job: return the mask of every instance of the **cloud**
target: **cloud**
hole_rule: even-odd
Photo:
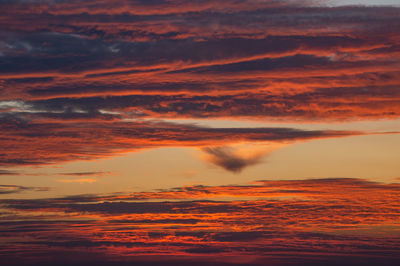
[[[79,184],[88,183],[93,183],[97,182],[97,179],[91,178],[81,178],[79,179],[58,179],[57,182],[66,183],[81,183]]]
[[[108,175],[112,173],[110,172],[103,172],[99,171],[96,171],[92,172],[79,172],[63,173],[58,173],[59,175],[74,176],[99,176]]]
[[[257,149],[253,147],[251,148],[244,148],[224,146],[225,147],[206,147],[201,150],[206,154],[205,159],[207,161],[234,173],[240,172],[245,168],[252,165],[258,164],[263,162],[263,158],[272,150],[264,147],[264,149],[260,148]]]
[[[32,121],[16,116],[0,117],[0,145],[9,152],[0,154],[0,165],[14,166],[19,165],[35,165],[100,158],[116,155],[126,152],[159,147],[169,147],[173,146],[186,147],[218,146],[247,141],[262,142],[284,142],[357,135],[365,133],[350,131],[325,131],[317,130],[311,131],[288,128],[210,128],[159,122],[133,121],[129,122],[111,121],[95,121],[83,123],[79,121],[67,122],[62,120],[38,121]]]
[[[282,197],[283,201],[289,197],[294,197],[300,200],[304,198],[314,201],[321,202],[329,201],[333,199],[340,201],[354,200],[358,197],[366,198],[368,194],[374,195],[369,198],[367,203],[388,203],[396,198],[398,193],[400,193],[400,185],[396,183],[388,184],[353,178],[326,178],[324,179],[284,180],[266,180],[256,181],[249,185],[211,186],[201,186],[203,185],[181,187],[172,189],[152,192],[138,192],[129,194],[107,195],[79,195],[60,198],[31,200],[3,200],[3,204],[10,204],[8,207],[25,209],[26,208],[52,208],[57,206],[63,209],[67,209],[71,207],[80,209],[93,208],[93,212],[104,210],[109,210],[113,212],[119,212],[118,208],[112,208],[112,204],[123,207],[122,212],[138,212],[146,211],[146,206],[154,206],[147,209],[151,214],[154,211],[159,212],[158,207],[168,210],[173,210],[174,202],[168,201],[186,199],[187,201],[176,201],[182,211],[190,211],[189,206],[195,206],[208,208],[206,203],[201,205],[201,200],[229,197],[238,199],[253,197],[256,201],[260,199],[269,199],[278,197]],[[219,205],[225,208],[230,206],[233,207],[229,202],[217,201],[217,204],[210,204],[211,209]],[[249,207],[248,205],[237,205],[238,209]],[[288,208],[295,208],[300,207],[287,205]],[[335,206],[340,209],[345,206],[339,205]],[[159,200],[153,202],[147,200]],[[129,206],[137,206],[130,209]],[[330,202],[328,207],[334,203]],[[384,213],[383,208],[380,212]],[[359,204],[356,200],[355,204]]]
[[[58,179],[55,181],[62,183],[77,183],[81,184],[88,183],[94,183],[98,181],[97,177],[101,177],[102,176],[111,174],[111,172],[107,172],[96,171],[92,172],[78,172],[62,173],[58,173],[58,175],[68,176],[75,177],[87,177],[85,178],[63,179]],[[89,178],[92,177],[94,178]]]
[[[150,256],[149,263],[155,261],[158,254],[196,259],[201,254],[219,254],[206,258],[208,263],[229,262],[230,255],[246,261],[252,261],[252,265],[263,265],[270,255],[279,261],[290,258],[288,266],[301,260],[312,263],[330,254],[340,261],[357,260],[366,256],[373,261],[399,259],[397,249],[400,240],[398,236],[399,227],[398,222],[399,205],[394,204],[400,195],[400,184],[388,184],[353,178],[330,178],[325,179],[285,180],[265,180],[246,185],[208,186],[193,186],[153,191],[106,195],[78,195],[65,197],[41,199],[1,199],[0,203],[9,216],[4,216],[0,224],[2,237],[8,239],[7,245],[14,248],[8,252],[6,256],[37,259],[58,252],[71,254],[77,249],[85,248],[85,252],[101,252],[107,261],[120,261],[131,262],[142,256]],[[254,260],[254,256],[260,259],[259,263]],[[275,265],[285,265],[280,262]],[[79,255],[75,260],[80,261]]]
[[[251,119],[273,122],[321,122],[395,119],[400,116],[400,79],[399,8],[384,6],[328,6],[312,1],[206,1],[175,0],[167,1],[103,1],[1,1],[0,19],[7,28],[0,27],[0,145],[9,152],[0,154],[0,166],[31,165],[91,159],[155,147],[179,146],[198,147],[210,147],[211,161],[235,171],[260,162],[261,156],[244,156],[220,147],[230,146],[244,141],[291,141],[359,134],[355,132],[321,132],[290,129],[215,129],[148,123],[142,120],[182,119],[186,118],[205,119],[216,118],[228,120]]]
[[[15,185],[0,185],[0,194],[10,194],[19,193],[27,191],[31,191],[38,192],[48,191],[50,189],[47,187],[30,187]]]
[[[267,144],[274,146],[316,139],[361,135],[369,132],[326,130],[301,130],[293,128],[213,128],[157,122],[163,119],[257,119],[265,122],[324,123],[329,128],[329,122],[387,119],[397,119],[400,115],[400,38],[400,8],[389,6],[333,6],[320,1],[199,0],[144,0],[55,1],[5,0],[0,4],[0,34],[0,166],[42,165],[115,156],[125,152],[162,147],[195,147],[203,150],[208,161],[233,172],[261,162],[270,150],[262,148]],[[190,186],[164,190],[121,194],[75,195],[56,198],[16,199],[1,200],[1,235],[0,262],[49,265],[77,264],[204,265],[263,265],[267,260],[272,266],[293,265],[398,265],[399,233],[399,185],[356,179],[331,178],[303,180],[267,180],[245,185],[215,186]],[[90,182],[104,172],[60,173],[64,182]],[[3,195],[28,191],[41,191],[47,188],[1,185],[0,191]],[[238,143],[260,143],[260,148],[243,149]],[[0,170],[0,175],[19,174],[13,171]]]
[[[3,102],[19,101],[24,108],[12,107],[0,109],[7,113],[20,112],[35,113],[35,119],[74,120],[86,121],[101,120],[118,120],[137,115],[159,118],[198,118],[223,117],[228,119],[245,118],[286,121],[326,121],[392,118],[400,117],[399,100],[400,71],[398,66],[400,46],[398,38],[399,8],[384,6],[348,6],[332,7],[310,1],[202,1],[194,3],[190,1],[120,1],[116,6],[114,0],[105,0],[98,3],[76,1],[64,2],[23,1],[19,3],[1,2],[4,11],[0,19],[7,22],[7,29],[0,29],[1,39],[0,48],[1,58],[0,70],[2,92],[0,98]]]
[[[3,175],[20,175],[21,173],[13,171],[5,170],[0,169],[0,176]]]

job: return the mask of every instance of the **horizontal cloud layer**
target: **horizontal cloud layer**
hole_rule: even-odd
[[[230,263],[235,258],[241,258],[238,264],[264,265],[266,259],[272,259],[272,265],[294,265],[303,259],[311,265],[321,265],[332,262],[332,255],[345,265],[350,265],[356,261],[371,265],[379,261],[392,265],[400,259],[397,251],[400,245],[399,226],[400,207],[397,203],[400,195],[400,185],[377,183],[359,179],[332,179],[257,181],[253,185],[209,186],[191,186],[153,192],[105,195],[80,195],[61,198],[22,200],[15,199],[1,200],[2,208],[6,211],[2,215],[2,239],[9,239],[8,248],[2,250],[4,257],[21,260],[48,261],[48,254],[58,254],[62,257],[74,253],[77,257],[71,261],[81,261],[79,251],[83,248],[89,253],[102,253],[101,258],[110,261],[132,261],[143,260],[157,264],[158,256],[172,256],[178,254],[180,259],[197,261],[199,255],[204,255],[204,262]]]
[[[305,132],[288,129],[208,129],[183,126],[148,125],[136,119],[223,118],[229,120],[244,119],[257,119],[265,121],[303,122],[352,121],[362,119],[398,118],[400,113],[400,38],[400,7],[361,6],[327,7],[324,2],[279,0],[211,1],[162,0],[148,1],[49,1],[0,1],[0,95],[1,147],[8,152],[0,152],[0,165],[37,164],[92,158],[142,148],[166,146],[221,146],[233,141],[270,140],[291,140],[353,134],[336,132]],[[217,164],[233,169],[241,168],[227,166],[230,160],[223,160]],[[254,163],[257,159],[244,162],[243,157],[239,164],[246,165]]]
[[[329,129],[329,122],[387,119],[398,119],[400,114],[400,7],[380,6],[326,6],[330,1],[262,0],[98,0],[0,0],[0,167],[49,164],[92,159],[145,149],[176,146],[201,148],[207,155],[206,160],[229,171],[238,172],[246,167],[260,162],[268,150],[245,152],[231,148],[239,143],[258,142],[290,143],[315,139],[362,135],[370,132],[265,127],[261,128],[211,128],[185,124],[167,123],[162,119],[253,119],[268,122],[324,122]],[[0,185],[0,195],[15,197],[0,200],[0,264],[9,265],[216,265],[325,265],[400,265],[400,185],[379,183],[358,179],[260,180],[249,185],[209,186],[190,186],[146,192],[84,195],[38,199],[16,199],[20,192],[42,192],[49,188],[17,185]],[[55,181],[89,183],[109,172],[72,170],[56,174],[64,177]],[[23,170],[0,170],[0,176],[27,175]]]
[[[43,191],[47,191],[50,189],[46,187],[30,187],[14,185],[0,185],[0,195],[3,194],[11,194],[18,193],[26,191],[36,191],[38,192]]]
[[[1,105],[4,113],[19,110],[6,103],[17,101],[31,111],[42,110],[81,115],[77,110],[93,113],[102,111],[115,112],[123,116],[140,115],[152,117],[253,117],[266,119],[325,120],[397,118],[400,112],[399,91],[400,80],[399,51],[400,8],[372,6],[325,7],[312,1],[186,1],[182,0],[158,1],[101,1],[2,1],[0,17],[2,22],[0,49]]]
[[[346,131],[329,131],[317,130],[311,131],[288,128],[210,128],[175,124],[159,122],[147,122],[95,121],[82,123],[79,121],[61,122],[43,119],[38,122],[27,121],[18,117],[7,117],[0,120],[0,145],[6,152],[0,154],[0,165],[8,166],[17,165],[28,165],[43,164],[75,160],[83,160],[118,154],[122,152],[159,147],[178,146],[197,147],[219,145],[250,141],[263,142],[278,142],[316,139],[321,138],[350,136],[363,134],[362,132]]]

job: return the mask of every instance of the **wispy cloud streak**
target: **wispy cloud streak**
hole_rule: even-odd
[[[149,1],[75,1],[1,1],[0,16],[0,125],[2,129],[2,147],[16,147],[14,152],[0,154],[1,165],[30,164],[77,159],[128,149],[148,147],[150,138],[154,146],[193,145],[199,131],[213,140],[224,134],[221,130],[191,129],[184,127],[175,129],[154,127],[151,138],[149,126],[126,122],[138,119],[190,118],[259,119],[266,121],[310,121],[314,122],[351,121],[362,119],[398,118],[400,113],[400,83],[399,50],[400,7],[348,6],[328,7],[313,1],[208,1],[163,0]],[[232,139],[267,139],[249,129],[246,134],[233,129]],[[88,141],[77,141],[78,137],[84,140],[90,135],[99,143],[108,138],[112,140],[101,148]],[[20,156],[19,147],[33,141],[33,148],[24,156]],[[61,149],[60,155],[54,144],[55,140],[70,144]],[[126,138],[133,129],[140,140]],[[182,132],[195,135],[191,139],[182,136]],[[46,130],[55,134],[50,139]],[[207,143],[216,146],[227,143]],[[41,139],[45,134],[49,140]],[[79,142],[81,152],[76,148]],[[28,127],[33,133],[27,134]],[[249,137],[237,137],[245,134]]]
[[[85,1],[38,1],[26,2],[3,1],[0,18],[7,27],[0,28],[2,39],[0,50],[2,61],[0,69],[2,91],[0,99],[21,101],[32,111],[53,111],[52,116],[65,112],[88,119],[100,111],[117,112],[127,116],[131,112],[153,117],[259,117],[271,119],[324,120],[395,118],[399,116],[399,36],[398,32],[400,7],[361,6],[327,7],[303,1],[187,1],[120,1],[106,0],[97,2]],[[7,108],[7,112],[19,108]]]
[[[78,121],[66,122],[49,121],[33,122],[13,117],[0,119],[1,136],[0,141],[2,147],[9,152],[0,154],[0,165],[32,165],[79,160],[94,159],[130,151],[159,147],[181,146],[192,147],[200,147],[248,141],[269,142],[289,142],[301,140],[308,140],[321,138],[340,137],[364,134],[363,132],[343,131],[311,131],[286,128],[209,128],[183,125],[160,122],[121,122],[117,121],[101,122],[90,122],[82,123]]]

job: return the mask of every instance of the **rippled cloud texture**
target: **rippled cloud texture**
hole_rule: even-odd
[[[306,1],[177,1],[103,1],[2,1],[1,6],[0,23],[0,119],[2,147],[13,147],[11,154],[1,154],[1,165],[44,163],[109,153],[152,145],[193,145],[200,140],[186,130],[198,132],[203,130],[184,127],[160,128],[156,125],[144,126],[142,119],[187,118],[265,119],[283,121],[347,121],[363,119],[395,118],[399,116],[399,87],[400,79],[399,50],[400,8],[355,6],[333,7],[316,6]],[[218,132],[206,129],[200,138],[217,138],[223,134],[228,138],[270,139],[268,129],[255,132]],[[19,147],[29,148],[22,155]],[[59,148],[61,142],[70,144]]]
[[[340,130],[331,125],[339,123],[394,121],[400,117],[400,7],[387,5],[344,5],[335,1],[253,0],[0,0],[0,178],[11,178],[0,184],[0,259],[2,265],[64,264],[101,265],[189,265],[357,265],[400,265],[399,202],[399,185],[354,178],[259,181],[251,185],[195,185],[130,194],[126,193],[78,195],[72,190],[51,198],[40,198],[39,194],[51,191],[51,186],[24,184],[22,180],[44,180],[52,174],[35,174],[24,170],[113,157],[126,153],[166,147],[189,147],[201,150],[205,162],[237,177],[248,167],[264,163],[268,153],[276,147],[320,139],[397,133],[398,129],[369,131],[355,127]],[[69,186],[96,183],[96,176],[118,180],[118,174],[100,168],[60,170],[58,184]],[[241,126],[206,126],[216,119]],[[237,145],[250,145],[255,143],[263,147],[252,150],[240,149]],[[245,126],[249,120],[259,124],[255,127]],[[151,160],[150,167],[157,168],[157,160]],[[32,195],[32,199],[19,199],[21,195]]]
[[[48,254],[57,254],[50,262],[73,261],[96,264],[108,260],[120,263],[143,263],[147,265],[158,265],[162,262],[180,265],[216,263],[223,265],[294,265],[299,262],[312,260],[319,265],[352,265],[357,262],[366,265],[375,265],[376,261],[384,262],[388,265],[394,265],[400,258],[398,251],[400,247],[399,223],[400,213],[400,185],[376,183],[360,179],[311,179],[307,180],[272,181],[259,181],[252,185],[234,186],[192,186],[152,192],[106,195],[81,195],[71,197],[28,200],[0,200],[3,207],[2,219],[13,220],[1,222],[2,235],[7,244],[2,246],[2,259],[17,263],[38,263],[49,260]],[[96,256],[89,261],[86,254],[92,254]],[[71,254],[76,257],[68,258]]]
[[[399,113],[399,49],[400,8],[352,6],[330,8],[307,6],[307,1],[177,1],[103,1],[2,1],[1,30],[0,50],[1,54],[0,73],[2,80],[1,106],[3,111],[46,118],[93,119],[118,119],[130,117],[249,117],[310,120],[321,119],[363,119],[385,117],[397,117]]]

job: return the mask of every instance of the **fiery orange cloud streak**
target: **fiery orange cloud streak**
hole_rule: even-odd
[[[1,122],[0,142],[2,147],[9,151],[0,155],[0,165],[31,165],[100,158],[125,152],[151,148],[178,146],[194,147],[219,146],[249,141],[260,142],[290,142],[302,140],[360,135],[366,133],[353,131],[310,131],[285,128],[204,128],[193,126],[186,126],[168,123],[156,122],[114,122],[98,123],[94,122],[82,124],[78,122],[68,123],[51,122],[31,123],[9,119]]]

